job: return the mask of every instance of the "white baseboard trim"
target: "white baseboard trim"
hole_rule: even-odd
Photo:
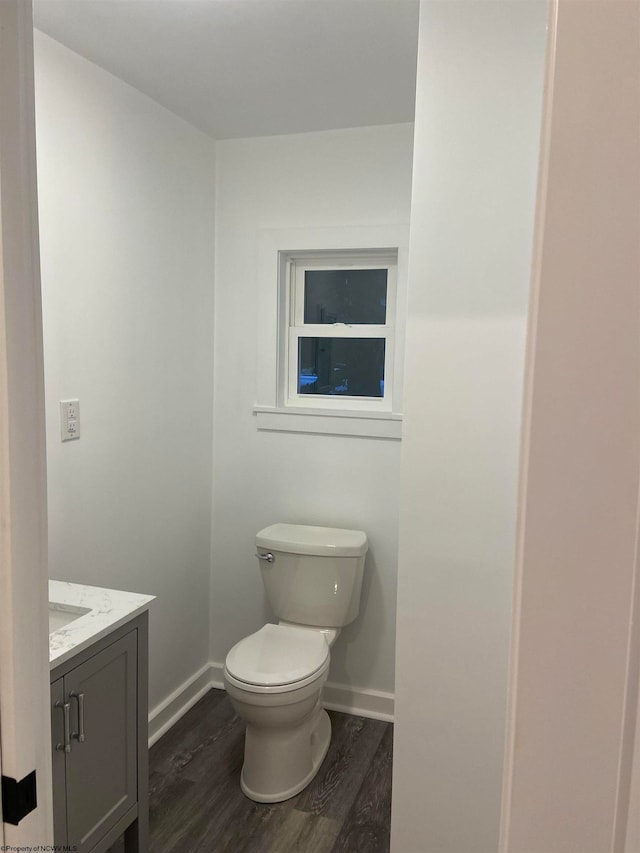
[[[211,664],[207,664],[195,673],[153,709],[149,712],[149,748],[167,731],[214,686],[211,672],[212,668]]]
[[[362,688],[352,688],[331,682],[327,682],[324,688],[323,705],[329,709],[351,714],[390,722],[394,722],[394,694]],[[211,662],[212,686],[224,690],[223,675],[224,667],[223,663]]]
[[[335,683],[327,682],[324,688],[323,705],[329,709],[358,716],[390,722],[394,722],[394,694],[362,688],[351,688]]]
[[[211,688],[224,689],[223,675],[224,667],[222,663],[210,662],[195,673],[153,709],[149,714],[149,748],[203,697]],[[394,718],[394,694],[360,688],[352,688],[333,683],[327,682],[324,689],[324,706],[329,709],[369,718],[392,722]]]
[[[211,669],[212,675],[212,686],[218,689],[224,689],[224,663],[210,662]]]

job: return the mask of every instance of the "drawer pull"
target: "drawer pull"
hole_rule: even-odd
[[[85,742],[84,721],[84,693],[72,691],[69,695],[77,700],[78,708],[78,732],[73,733],[72,737],[81,743]]]
[[[70,704],[67,702],[57,701],[54,706],[63,710],[64,730],[64,744],[56,744],[56,749],[67,753],[71,753],[70,728]]]

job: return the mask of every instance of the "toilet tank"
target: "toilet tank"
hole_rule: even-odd
[[[273,554],[273,561],[260,560],[261,573],[267,596],[274,613],[282,620],[299,624],[328,628],[337,628],[351,623],[358,616],[364,563],[368,544],[364,531],[279,523],[261,530],[256,537],[257,553],[262,556]]]

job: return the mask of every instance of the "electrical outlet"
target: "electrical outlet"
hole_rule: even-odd
[[[60,414],[61,438],[62,442],[80,438],[80,422],[79,399],[68,400],[60,401]]]

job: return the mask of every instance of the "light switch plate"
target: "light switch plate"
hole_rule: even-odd
[[[60,401],[60,415],[61,439],[63,442],[80,438],[80,420],[79,399],[71,399]]]

